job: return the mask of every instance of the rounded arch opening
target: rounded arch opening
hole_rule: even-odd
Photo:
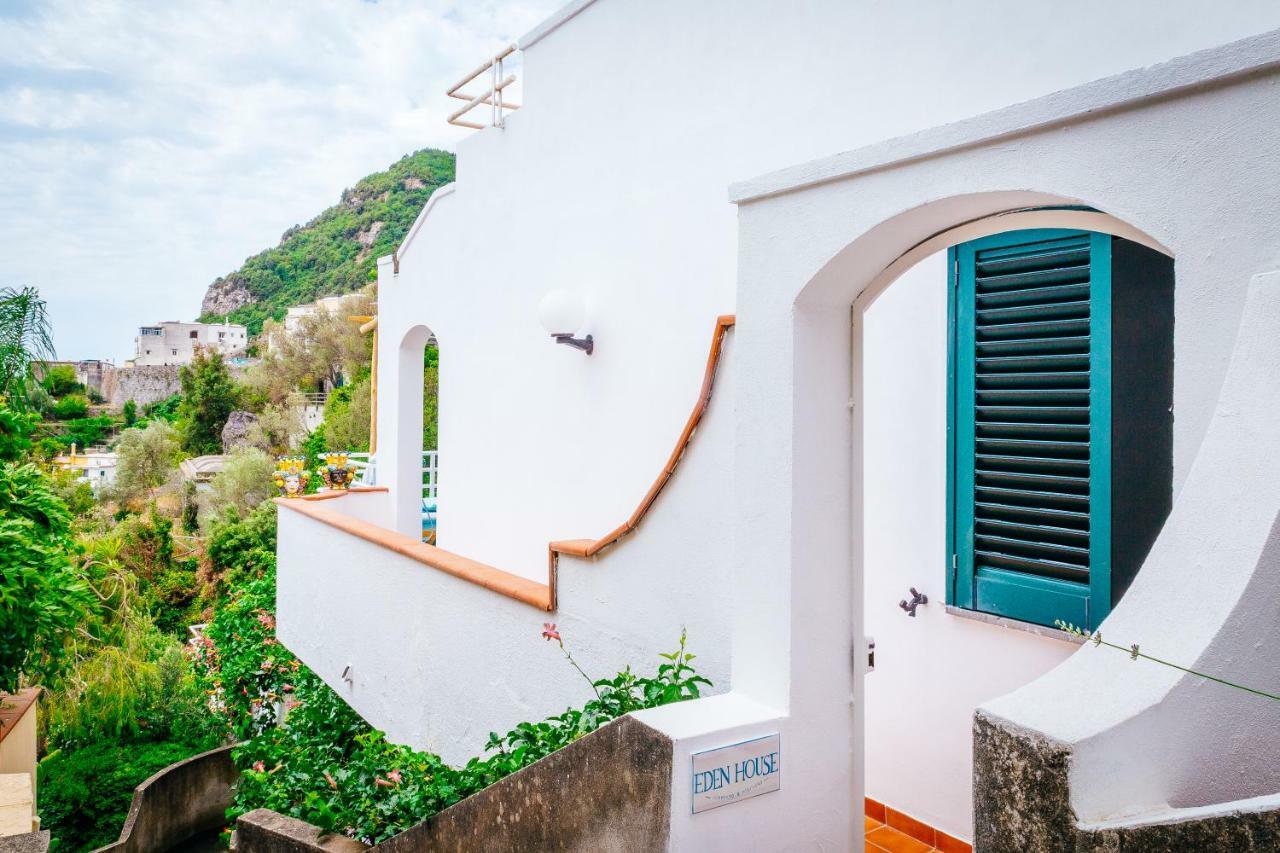
[[[864,670],[855,691],[865,698],[855,735],[863,744],[863,790],[871,810],[891,807],[952,836],[971,838],[972,789],[971,726],[976,707],[1038,679],[1071,655],[1076,647],[1055,633],[982,611],[962,612],[952,604],[945,562],[952,546],[944,543],[952,517],[949,443],[953,440],[949,395],[954,393],[952,338],[956,320],[948,309],[956,273],[950,248],[1016,232],[1072,231],[1111,235],[1171,258],[1172,252],[1149,234],[1107,213],[1060,204],[1000,210],[937,228],[933,210],[914,209],[874,228],[839,252],[801,293],[797,303],[804,307],[852,305],[852,535],[854,623],[874,645],[876,668]],[[899,608],[913,587],[930,598],[913,619]],[[1076,533],[1064,533],[1049,544],[1076,542]],[[892,233],[898,248],[880,242]]]
[[[396,507],[396,530],[435,545],[437,538],[439,467],[438,436],[439,342],[434,330],[419,323],[404,333],[397,348],[397,386],[395,390],[395,438],[392,491]]]

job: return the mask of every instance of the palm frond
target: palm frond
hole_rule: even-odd
[[[54,360],[56,355],[46,304],[35,287],[14,288],[0,286],[0,393],[18,408],[25,408],[29,402],[29,382],[33,363]]]

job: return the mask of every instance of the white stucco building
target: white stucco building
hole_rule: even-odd
[[[52,461],[61,470],[70,471],[76,474],[78,480],[88,483],[95,492],[114,483],[118,462],[118,453],[101,449],[88,448],[78,451],[74,443],[69,453],[55,456]]]
[[[166,321],[150,326],[141,326],[135,339],[135,354],[129,366],[182,365],[192,362],[196,346],[208,348],[228,356],[243,354],[248,344],[247,329],[242,325],[226,323],[186,323],[174,321]]]
[[[344,302],[350,299],[350,295],[339,295],[337,296],[323,297],[310,303],[292,306],[287,311],[283,323],[284,332],[291,335],[297,334],[301,327],[303,318],[322,312],[335,313],[341,310]]]
[[[991,0],[956,10],[904,4],[575,1],[523,40],[522,107],[458,145],[458,182],[436,192],[395,255],[379,261],[378,489],[280,509],[279,620],[281,639],[390,737],[464,762],[489,734],[586,700],[585,685],[537,635],[551,619],[590,673],[647,665],[685,628],[717,695],[636,715],[673,742],[668,850],[853,850],[862,847],[864,797],[929,827],[937,840],[989,850],[1092,850],[1107,833],[1180,832],[1280,806],[1279,704],[1103,647],[1083,646],[1052,626],[1058,617],[1182,665],[1273,692],[1280,688],[1279,599],[1280,397],[1280,8],[1271,3],[1083,3],[1061,8]],[[776,733],[784,759],[779,791],[693,814],[693,754]],[[422,350],[433,335],[440,343],[439,548],[420,544]],[[584,319],[562,333],[592,337],[593,353],[556,345],[539,324],[539,304],[559,290],[580,301]],[[897,604],[914,587],[929,598],[910,617]],[[866,672],[867,638],[875,637],[876,669]]]

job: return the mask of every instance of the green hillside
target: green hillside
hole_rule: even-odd
[[[376,277],[376,259],[393,252],[435,189],[454,180],[454,154],[442,150],[425,149],[404,157],[385,171],[371,174],[343,193],[340,201],[304,225],[291,228],[283,235],[279,245],[248,258],[240,268],[214,281],[203,299],[201,321],[226,319],[247,325],[256,336],[266,318],[281,319],[289,306],[309,302],[319,297],[354,292]]]

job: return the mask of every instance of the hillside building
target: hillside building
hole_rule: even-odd
[[[586,827],[556,817],[583,796],[573,745],[557,760],[566,781],[491,823],[538,821],[544,849],[857,850],[867,830],[914,831],[936,848],[1021,851],[1280,849],[1280,703],[1132,655],[1150,655],[1274,695],[1280,686],[1280,192],[1280,5],[1081,1],[1070,8],[989,0],[952,9],[841,2],[575,0],[519,41],[527,96],[516,111],[485,92],[497,63],[462,91],[476,133],[458,145],[458,182],[436,191],[394,255],[379,260],[376,484],[335,499],[279,501],[278,622],[281,640],[388,737],[460,762],[482,752],[487,735],[591,699],[590,690],[538,633],[553,621],[585,671],[601,676],[650,663],[685,630],[713,687],[703,698],[634,714],[661,785],[641,803],[630,848],[591,844]],[[423,447],[423,347],[440,345],[439,447]],[[424,450],[441,477],[425,544]],[[750,786],[713,762],[741,760],[770,778]],[[1058,623],[1099,632],[1123,651],[1082,641]]]
[[[135,356],[126,366],[186,365],[192,361],[197,346],[209,348],[226,356],[235,356],[244,353],[248,345],[247,328],[241,325],[226,323],[185,323],[174,321],[167,321],[154,325],[140,327],[135,340]]]
[[[118,462],[118,453],[98,448],[89,448],[78,451],[74,443],[69,453],[54,457],[53,462],[59,469],[73,472],[80,481],[88,483],[95,492],[114,483]]]

